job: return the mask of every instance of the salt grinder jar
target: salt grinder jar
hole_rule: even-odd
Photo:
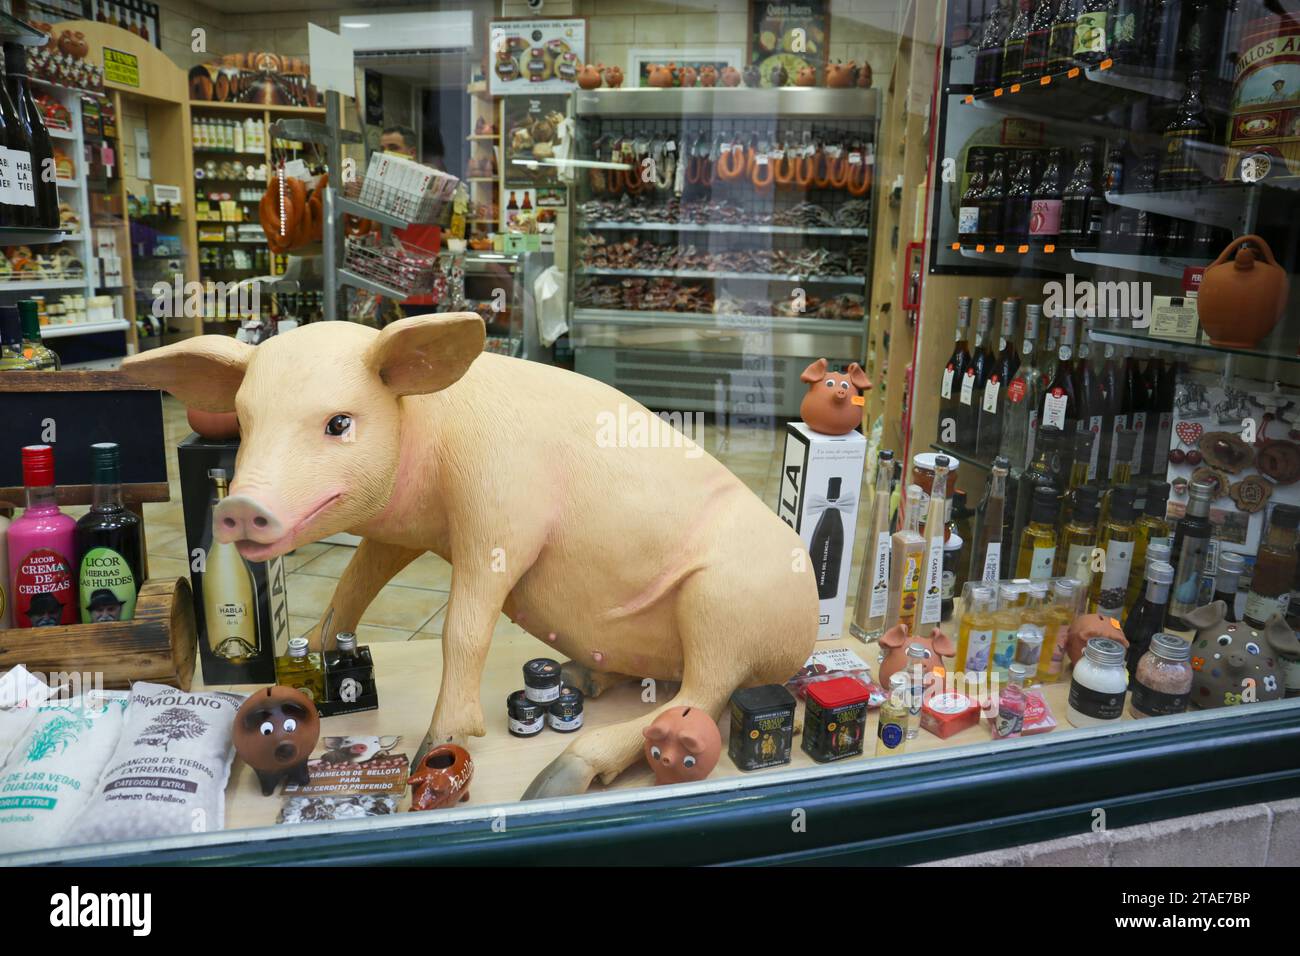
[[[1095,726],[1117,720],[1122,716],[1128,681],[1128,674],[1125,664],[1125,650],[1118,642],[1105,638],[1093,638],[1086,643],[1084,653],[1073,669],[1066,714],[1069,721],[1075,727]]]
[[[1180,714],[1187,710],[1194,676],[1190,661],[1190,644],[1175,635],[1158,633],[1152,637],[1149,649],[1139,660],[1135,672],[1129,711],[1134,718]]]

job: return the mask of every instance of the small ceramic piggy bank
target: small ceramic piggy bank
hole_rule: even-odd
[[[410,811],[419,811],[446,808],[469,798],[469,784],[473,774],[474,767],[472,759],[466,750],[456,745],[444,744],[430,750],[408,778],[408,786],[413,787]]]
[[[861,395],[873,385],[857,363],[851,364],[846,372],[829,372],[827,359],[820,359],[807,366],[800,379],[811,386],[801,402],[800,414],[803,421],[814,431],[829,435],[844,435],[858,427],[862,420],[865,402]]]
[[[1083,655],[1084,649],[1088,641],[1094,638],[1106,638],[1117,642],[1124,648],[1128,648],[1128,642],[1123,633],[1119,623],[1114,618],[1093,613],[1078,616],[1072,622],[1067,633],[1066,651],[1072,665],[1076,664]]]
[[[941,662],[940,658],[954,655],[957,649],[951,638],[939,628],[934,628],[929,636],[911,635],[906,624],[900,623],[889,629],[881,636],[880,641],[885,657],[880,663],[878,683],[887,689],[891,675],[908,667],[907,646],[918,643],[926,652],[924,671],[928,674]]]
[[[1280,614],[1274,614],[1262,630],[1256,630],[1248,624],[1225,621],[1226,607],[1223,601],[1216,601],[1186,615],[1186,621],[1197,628],[1191,647],[1191,665],[1194,671],[1191,704],[1205,709],[1278,699],[1285,695],[1284,681],[1277,662],[1277,654],[1300,655],[1300,642],[1291,628]]]
[[[643,730],[645,757],[656,777],[656,784],[680,783],[705,779],[717,764],[722,748],[721,738],[715,722],[706,710],[696,707],[673,707],[660,714],[651,725]]]
[[[256,772],[264,796],[270,796],[283,778],[304,787],[308,782],[307,762],[319,738],[320,722],[315,705],[305,694],[291,687],[276,685],[251,694],[240,707],[235,716],[233,732],[234,745],[238,756]]]

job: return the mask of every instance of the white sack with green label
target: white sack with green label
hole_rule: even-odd
[[[77,817],[90,798],[117,742],[127,704],[127,693],[104,691],[42,705],[24,736],[12,752],[0,776],[0,851],[17,852],[63,845]]]
[[[37,708],[47,700],[51,693],[50,688],[40,679],[20,665],[10,669],[0,677],[0,768],[4,765],[15,744],[20,740],[36,716]]]

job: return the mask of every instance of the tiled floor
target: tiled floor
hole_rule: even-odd
[[[451,580],[451,566],[432,553],[420,557],[384,587],[363,617],[358,637],[362,643],[440,638]],[[188,575],[187,558],[174,446],[190,433],[182,404],[164,395],[165,435],[168,446],[168,472],[173,501],[145,506],[146,532],[151,577],[176,577]],[[355,550],[348,546],[312,543],[286,557],[288,599],[293,635],[301,635],[314,626]],[[770,430],[706,429],[705,447],[734,472],[756,494],[774,508],[779,493],[783,425]],[[523,634],[519,628],[502,615],[497,625],[497,634]],[[854,593],[861,554],[861,536],[855,549],[850,594]],[[867,520],[868,507],[859,508],[859,535]],[[69,509],[77,516],[86,509]]]

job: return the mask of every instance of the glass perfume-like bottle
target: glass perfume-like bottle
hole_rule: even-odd
[[[324,700],[324,678],[319,655],[309,652],[309,643],[305,637],[296,637],[289,640],[287,654],[275,659],[276,683],[299,690],[315,703]]]
[[[883,450],[879,456],[871,523],[869,527],[864,563],[860,573],[859,587],[850,632],[853,636],[865,642],[875,640],[883,633],[888,612],[891,544],[889,526],[891,489],[895,465],[892,451]]]
[[[924,490],[918,485],[910,485],[907,492],[904,528],[892,535],[889,598],[886,629],[903,622],[908,628],[909,633],[915,633],[920,606],[920,589],[924,574],[925,540],[919,532]]]

